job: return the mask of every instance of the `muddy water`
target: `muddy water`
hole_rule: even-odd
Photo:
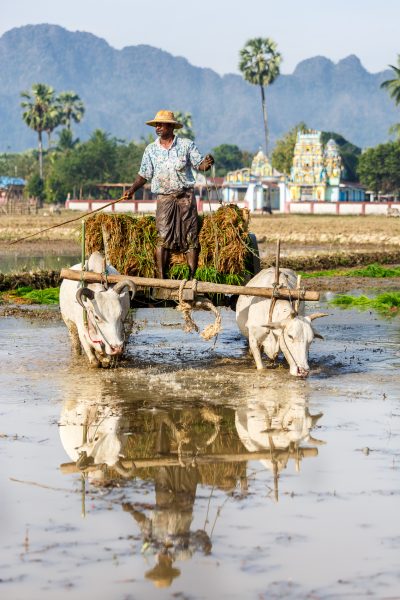
[[[0,320],[0,473],[2,493],[0,563],[0,597],[20,599],[53,598],[269,598],[396,598],[400,596],[399,548],[400,324],[398,320],[387,321],[370,313],[330,311],[330,317],[316,322],[326,341],[316,341],[311,350],[311,375],[307,381],[292,380],[285,365],[257,374],[236,329],[231,311],[224,313],[224,329],[215,346],[180,331],[180,316],[173,310],[137,310],[136,318],[141,327],[130,339],[128,359],[113,371],[88,371],[84,363],[71,358],[66,331],[61,323],[39,323],[10,317]]]

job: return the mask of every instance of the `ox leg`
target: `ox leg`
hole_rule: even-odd
[[[80,355],[82,351],[81,342],[80,342],[78,330],[75,323],[72,321],[63,319],[67,327],[71,342],[72,349],[75,354]]]
[[[90,364],[90,367],[96,368],[100,367],[100,363],[97,357],[96,356],[95,352],[86,340],[85,336],[83,332],[81,332],[80,338],[81,344]]]
[[[264,368],[261,357],[261,354],[259,344],[257,339],[253,332],[250,329],[249,334],[249,342],[250,350],[253,356],[254,360],[255,361],[257,370],[263,370]]]

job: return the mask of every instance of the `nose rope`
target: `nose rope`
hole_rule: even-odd
[[[89,326],[89,322],[87,328],[88,335],[90,339],[93,343],[99,343],[102,345],[108,344],[109,347],[113,348],[112,343],[111,345],[102,331],[99,325],[97,324],[95,319],[91,319],[91,323],[98,334],[100,334],[101,340],[92,340],[90,333]],[[88,315],[88,322],[89,320],[89,316],[91,316],[93,312],[89,310],[87,311]]]
[[[303,368],[299,366],[295,358],[289,348],[285,338],[285,328],[283,328],[281,337],[283,341],[287,351],[291,357],[295,364],[298,371]]]

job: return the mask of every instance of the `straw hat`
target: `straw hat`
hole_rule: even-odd
[[[170,123],[174,125],[176,129],[182,128],[184,126],[176,120],[173,111],[165,110],[158,111],[153,120],[147,121],[146,124],[155,127],[156,123]]]

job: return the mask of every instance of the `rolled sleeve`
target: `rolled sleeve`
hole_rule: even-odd
[[[151,180],[153,176],[154,172],[154,170],[150,154],[148,150],[148,148],[147,147],[143,155],[141,165],[139,171],[139,175],[145,179],[147,180]]]
[[[189,156],[190,162],[193,168],[197,170],[204,158],[200,153],[196,146],[192,141],[189,147]]]

